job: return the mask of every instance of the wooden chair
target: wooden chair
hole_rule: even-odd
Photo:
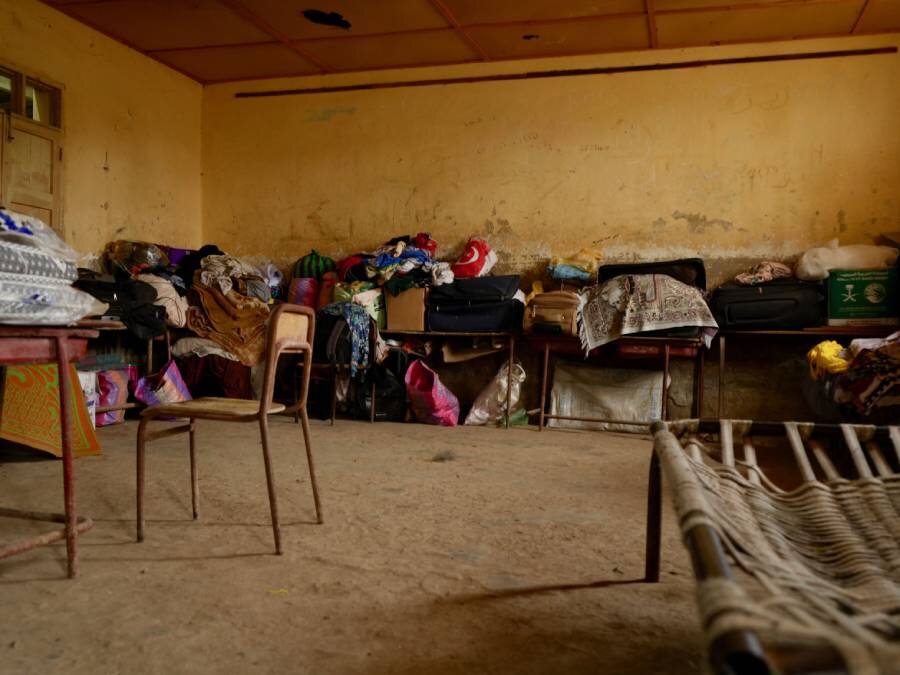
[[[273,395],[276,367],[279,356],[286,353],[303,354],[303,367],[302,382],[297,408],[301,421],[318,524],[323,522],[320,501],[315,477],[308,418],[305,405],[308,392],[315,330],[315,313],[308,308],[290,304],[281,304],[272,313],[268,324],[263,391],[260,401],[222,398],[201,398],[184,402],[152,406],[143,411],[137,432],[137,541],[144,541],[144,496],[145,446],[148,441],[188,432],[189,436],[193,518],[197,520],[199,495],[195,451],[195,419],[242,423],[255,422],[259,423],[276,552],[281,555],[282,550],[277,503],[269,447],[268,416],[285,411],[285,406],[273,401]],[[157,418],[188,418],[189,424],[150,433],[148,429],[149,423]]]

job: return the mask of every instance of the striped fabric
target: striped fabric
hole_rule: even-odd
[[[293,278],[313,278],[320,281],[324,273],[335,270],[335,263],[333,259],[320,255],[316,250],[312,250],[309,254],[299,259],[294,265],[293,274]]]

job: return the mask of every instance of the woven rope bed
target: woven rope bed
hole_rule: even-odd
[[[648,506],[646,580],[658,582],[661,514],[661,469],[673,494],[684,542],[690,553],[697,582],[697,600],[709,657],[707,667],[719,673],[809,673],[900,674],[900,473],[900,427],[817,425],[692,420],[654,424],[654,454],[651,464]],[[774,484],[757,464],[757,438],[774,435],[784,436],[803,483],[787,492]],[[708,449],[706,434],[718,434],[718,451]]]

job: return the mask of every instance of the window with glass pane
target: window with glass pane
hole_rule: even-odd
[[[12,74],[2,70],[0,70],[0,111],[4,111],[9,112],[12,108],[12,97],[13,81]]]
[[[25,116],[33,120],[53,126],[59,126],[58,113],[59,90],[42,84],[28,78],[25,89]]]

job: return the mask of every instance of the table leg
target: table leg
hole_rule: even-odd
[[[68,341],[61,337],[56,339],[57,364],[58,372],[61,436],[65,509],[65,523],[68,570],[68,578],[76,577],[78,567],[76,541],[77,534],[76,529],[77,525],[72,446],[71,421],[72,403],[71,388],[72,384],[69,369]]]
[[[725,398],[724,384],[725,382],[725,364],[726,342],[725,336],[720,333],[719,338],[719,361],[718,384],[718,408],[717,410],[719,419],[724,418]]]
[[[508,339],[508,373],[507,382],[506,403],[505,426],[508,430],[510,426],[511,408],[511,399],[514,361],[515,341],[515,335],[510,335]]]
[[[666,420],[667,416],[667,400],[669,385],[670,352],[670,348],[669,344],[664,344],[664,367],[662,391],[661,414],[661,420]]]
[[[694,377],[695,377],[694,390],[695,397],[694,402],[694,417],[700,419],[703,414],[704,392],[704,377],[705,355],[705,350],[702,346],[698,348]]]
[[[549,342],[545,342],[543,350],[543,354],[542,373],[540,383],[540,401],[539,424],[539,431],[542,431],[545,425],[547,383],[549,364],[549,357],[550,349]]]

